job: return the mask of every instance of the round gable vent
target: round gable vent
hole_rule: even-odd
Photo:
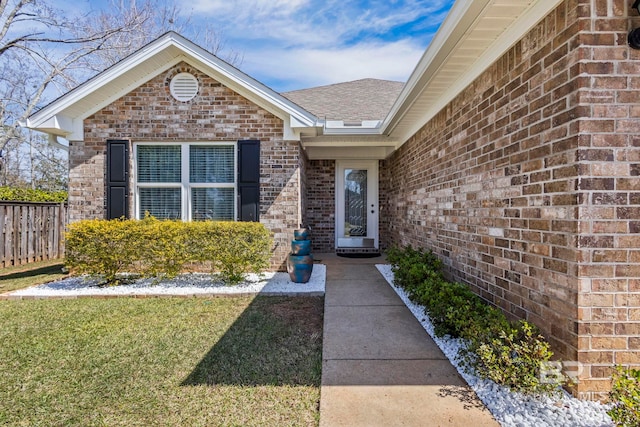
[[[185,102],[194,98],[198,91],[198,81],[195,76],[189,73],[180,73],[173,77],[170,83],[170,93],[177,101]]]

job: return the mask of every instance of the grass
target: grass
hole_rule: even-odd
[[[32,300],[0,301],[0,425],[71,425],[94,426],[203,425],[245,426],[258,425],[299,426],[318,425],[322,342],[322,298],[245,297],[241,298],[196,298]]]
[[[65,278],[68,275],[62,272],[63,264],[63,260],[56,259],[26,264],[25,265],[9,267],[0,269],[0,293],[8,292]]]

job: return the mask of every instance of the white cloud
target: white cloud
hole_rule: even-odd
[[[406,40],[390,43],[364,43],[348,47],[328,49],[294,49],[282,51],[276,50],[266,50],[246,53],[242,69],[250,75],[260,76],[267,81],[279,81],[278,87],[272,87],[279,92],[366,78],[374,78],[399,81],[405,81],[413,70],[423,52],[423,48]]]
[[[405,81],[410,74],[447,10],[454,0],[196,0],[180,6],[194,25],[213,30],[225,41],[225,48],[239,54],[243,59],[239,65],[242,70],[279,91],[291,90],[370,77],[391,80]]]
[[[437,13],[448,6],[454,0],[434,0],[370,1],[366,2],[335,0],[197,0],[191,4],[191,9],[184,8],[183,12],[192,14],[194,18],[203,17],[207,23],[220,29],[231,39],[264,40],[272,40],[289,47],[296,46],[311,47],[345,43],[352,39],[358,39],[372,35],[383,38],[394,28]]]
[[[307,4],[309,0],[195,0],[190,3],[190,10],[198,14],[213,17],[223,15],[226,19],[231,18],[235,21],[245,22],[248,20],[255,20],[265,16],[273,17],[290,15],[296,12],[300,8]]]

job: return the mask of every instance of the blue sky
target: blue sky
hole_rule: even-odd
[[[177,2],[185,18],[189,17],[194,25],[212,28],[223,37],[226,49],[242,55],[239,69],[279,92],[371,77],[405,82],[452,5],[453,0],[374,0],[370,1],[326,0],[193,0],[188,2]],[[98,0],[85,0],[94,8],[106,7],[107,2]],[[224,58],[224,49],[219,55]]]

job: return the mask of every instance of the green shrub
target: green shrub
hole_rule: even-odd
[[[640,426],[640,370],[616,366],[612,379],[612,389],[609,395],[613,407],[607,412],[616,426],[627,427]]]
[[[394,283],[405,290],[408,294],[410,298],[414,298],[420,287],[426,283],[428,285],[444,280],[442,272],[442,263],[432,251],[427,251],[420,249],[414,249],[410,246],[403,248],[392,248],[387,251],[387,259],[392,265],[392,269],[394,273]]]
[[[423,287],[417,298],[425,308],[434,326],[434,331],[437,336],[449,335],[455,338],[471,339],[483,333],[495,324],[502,326],[507,322],[503,313],[499,310],[490,306],[463,284],[448,282],[444,280],[423,285]]]
[[[524,321],[513,323],[509,322],[502,311],[489,305],[465,285],[446,281],[442,273],[442,262],[430,251],[418,250],[408,247],[403,249],[393,248],[386,257],[393,266],[395,284],[406,291],[412,301],[423,306],[434,327],[434,333],[438,336],[448,335],[464,339],[467,345],[461,352],[464,367],[480,377],[490,379],[513,390],[525,393],[540,394],[553,393],[569,380],[561,372],[554,375],[542,375],[542,367],[547,366],[553,354],[548,344],[534,326]]]
[[[539,332],[536,327],[525,321],[518,321],[507,328],[496,331],[498,333],[484,334],[471,341],[470,346],[465,354],[465,362],[479,377],[489,379],[499,384],[509,387],[511,390],[527,394],[553,394],[560,391],[559,387],[569,380],[562,374],[558,372],[555,376],[543,375],[542,367],[547,366],[553,355],[549,344]]]
[[[269,231],[260,223],[221,222],[208,221],[198,222],[187,222],[168,220],[158,220],[150,216],[141,220],[86,220],[71,224],[66,235],[66,265],[74,273],[102,276],[108,284],[119,284],[121,274],[132,273],[147,277],[174,277],[181,272],[191,263],[205,263],[211,265],[212,273],[218,273],[225,282],[234,284],[243,280],[244,273],[259,272],[269,267],[270,253],[272,242]]]
[[[189,253],[186,237],[189,233],[187,223],[180,221],[162,221],[147,215],[144,219],[135,224],[136,228],[137,249],[135,257],[138,261],[138,270],[142,276],[159,279],[163,277],[173,278],[183,271],[185,266],[191,257]]]
[[[194,261],[204,262],[209,261],[212,267],[212,272],[218,272],[225,282],[233,284],[240,282],[246,273],[259,272],[269,267],[270,251],[272,243],[269,231],[261,224],[253,222],[195,222],[188,225],[193,234],[190,239],[197,237],[197,241],[190,243],[194,246],[195,252]]]
[[[26,188],[19,188],[3,186],[0,186],[0,200],[7,201],[34,202],[54,202],[61,203],[67,201],[68,195],[66,191],[50,191]]]
[[[141,241],[140,236],[140,228],[133,221],[119,220],[108,221],[104,220],[86,220],[70,224],[65,235],[65,264],[73,274],[101,275],[107,283],[118,284],[117,275],[126,272],[135,272],[134,266],[140,255],[139,245]]]

